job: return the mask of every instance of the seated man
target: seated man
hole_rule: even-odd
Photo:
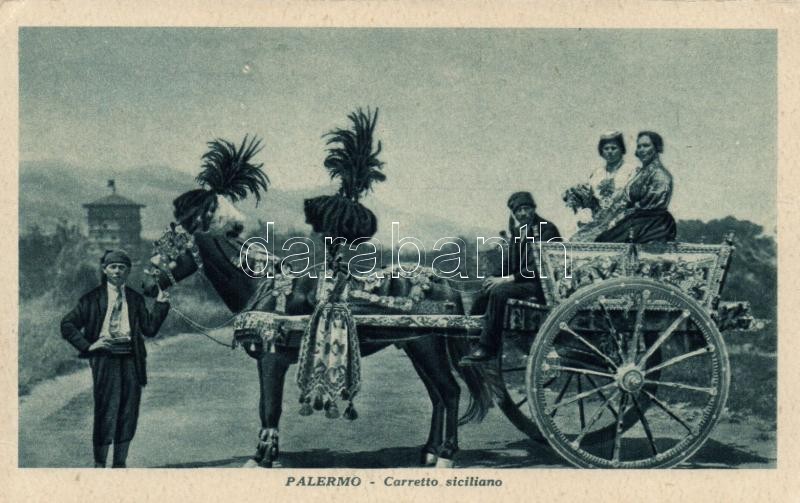
[[[485,320],[479,343],[475,349],[461,360],[460,365],[471,365],[490,361],[496,357],[502,345],[502,335],[505,310],[508,299],[533,299],[538,302],[543,302],[542,288],[534,268],[536,263],[532,252],[540,241],[546,242],[553,238],[561,238],[557,227],[535,212],[536,205],[530,192],[518,192],[511,195],[508,201],[508,206],[511,212],[509,223],[510,238],[509,249],[508,274],[504,272],[501,277],[489,277],[484,281],[482,293],[475,303],[473,312],[485,311]]]

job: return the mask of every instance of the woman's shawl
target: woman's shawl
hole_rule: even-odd
[[[635,176],[626,187],[626,195],[631,204],[635,209],[644,210],[667,210],[670,202],[673,188],[672,176],[661,163],[659,159],[656,159],[646,167],[638,169]]]

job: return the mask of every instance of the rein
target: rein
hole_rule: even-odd
[[[172,310],[187,323],[197,330],[202,335],[214,342],[220,345],[233,349],[235,349],[235,345],[233,341],[229,343],[222,342],[208,333],[210,331],[218,330],[231,324],[236,318],[236,314],[221,324],[215,327],[206,327],[196,322],[177,308],[172,305]]]
[[[177,258],[184,249],[189,250],[194,261],[198,268],[198,271],[202,271],[204,265],[193,236],[178,225],[171,224],[165,235],[154,243],[154,252],[160,258],[154,269],[145,270],[145,273],[155,277],[157,282],[158,273],[164,271],[172,286],[179,286],[171,271]],[[232,316],[222,323],[215,327],[206,327],[196,322],[174,305],[170,309],[203,336],[220,345],[235,349],[235,342],[227,343],[223,342],[207,333],[221,329],[229,325],[236,319],[237,315]]]

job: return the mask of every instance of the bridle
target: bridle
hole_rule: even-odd
[[[153,243],[153,257],[158,257],[157,262],[151,268],[146,268],[144,272],[153,277],[157,283],[159,274],[164,272],[173,287],[178,284],[171,270],[177,267],[177,259],[183,254],[184,250],[188,250],[199,270],[203,269],[203,263],[200,253],[193,236],[178,224],[171,223],[164,235]],[[216,327],[207,327],[198,323],[175,306],[171,309],[186,322],[207,338],[218,344],[226,347],[235,348],[235,343],[225,343],[212,336],[209,332],[223,328],[231,324],[236,318],[236,314]]]
[[[158,257],[157,261],[154,263],[155,269],[152,268],[145,272],[157,278],[159,272],[163,272],[170,281],[171,287],[178,284],[171,270],[177,267],[177,259],[188,249],[199,271],[203,268],[203,263],[199,249],[192,234],[188,232],[179,224],[171,223],[163,236],[154,242],[153,247],[153,257]]]

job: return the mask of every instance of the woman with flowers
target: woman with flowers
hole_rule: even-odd
[[[579,217],[579,231],[570,239],[574,241],[593,241],[613,224],[615,220],[627,206],[625,199],[625,188],[635,172],[634,166],[625,164],[623,157],[626,151],[622,133],[617,130],[601,136],[598,145],[598,153],[606,162],[605,166],[600,166],[591,173],[588,184],[583,184],[570,188],[563,196],[565,202]]]

